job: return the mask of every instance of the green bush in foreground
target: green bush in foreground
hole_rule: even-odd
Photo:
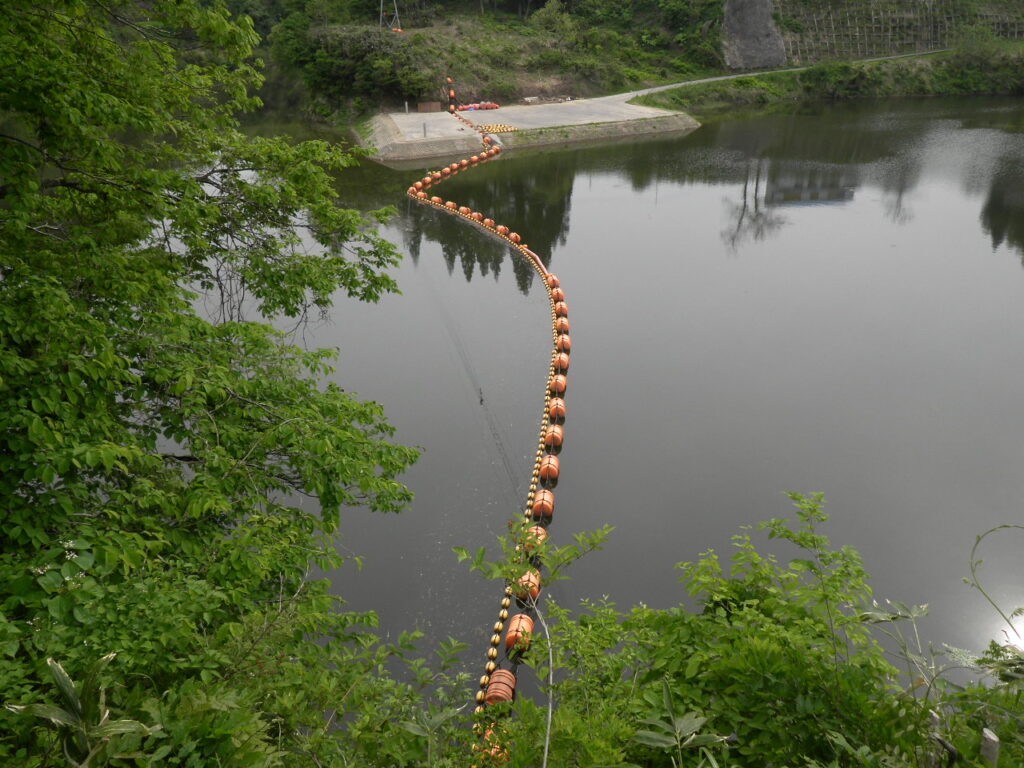
[[[991,675],[989,683],[960,686],[945,679],[938,657],[910,643],[890,643],[885,651],[876,630],[899,637],[899,622],[911,621],[924,610],[898,606],[883,610],[874,604],[859,554],[848,547],[834,549],[818,528],[826,521],[821,498],[795,495],[796,521],[772,520],[758,527],[782,547],[797,548],[788,562],[758,550],[748,530],[733,538],[735,549],[728,568],[709,550],[697,562],[680,564],[684,588],[698,600],[697,611],[682,606],[664,611],[638,607],[625,615],[607,603],[586,603],[576,620],[559,606],[548,604],[550,641],[539,635],[530,656],[542,679],[547,677],[549,651],[556,677],[549,764],[561,766],[667,766],[678,763],[679,753],[665,740],[642,735],[655,722],[683,722],[683,712],[706,719],[698,732],[708,742],[701,750],[683,751],[687,764],[760,768],[764,766],[911,766],[923,768],[945,763],[949,755],[936,736],[958,751],[960,765],[978,765],[981,729],[990,728],[1003,740],[1003,764],[1020,765],[1024,759],[1020,728],[1024,716],[1022,652],[1011,645],[994,643],[982,658],[970,660],[977,675]],[[515,767],[540,764],[546,715],[543,706],[524,700],[516,704],[518,718],[507,727]],[[892,651],[911,666],[909,678],[888,661]]]

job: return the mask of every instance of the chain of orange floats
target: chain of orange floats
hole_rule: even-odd
[[[427,174],[408,188],[407,194],[418,202],[463,218],[508,243],[539,275],[547,291],[551,310],[553,344],[537,449],[522,519],[513,525],[518,562],[524,569],[523,575],[505,585],[497,620],[492,627],[484,671],[474,698],[476,714],[483,713],[487,708],[514,699],[517,679],[516,672],[529,646],[534,626],[533,614],[541,589],[541,564],[538,547],[547,539],[555,503],[554,489],[560,473],[559,455],[564,440],[565,400],[571,345],[567,305],[559,279],[547,269],[518,233],[479,212],[431,193],[435,187],[457,174],[476,167],[497,157],[502,151],[484,126],[477,126],[457,111],[452,79],[448,78],[449,113],[481,135],[482,152]],[[477,747],[484,761],[492,764],[506,762],[509,756],[506,748],[495,742],[493,730],[480,722],[477,727],[482,738]],[[504,630],[505,666],[499,658]],[[520,612],[510,616],[513,600]]]

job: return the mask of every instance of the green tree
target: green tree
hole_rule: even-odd
[[[345,505],[398,512],[411,498],[396,478],[416,457],[414,450],[394,445],[380,407],[322,382],[330,356],[297,348],[262,318],[326,311],[337,292],[371,302],[396,286],[384,270],[398,262],[396,251],[372,231],[373,220],[339,204],[329,174],[354,162],[349,152],[323,143],[244,138],[233,116],[259,103],[248,93],[261,79],[249,58],[258,39],[248,19],[234,20],[222,6],[195,0],[10,0],[0,29],[0,572],[0,687],[7,703],[25,705],[45,699],[48,657],[57,658],[75,677],[110,652],[119,660],[102,672],[114,715],[161,727],[125,746],[175,764],[272,765],[295,758],[327,736],[322,715],[379,662],[368,642],[350,643],[374,617],[338,613],[323,584],[305,579],[311,566],[338,564],[331,538]],[[5,710],[0,715],[0,764],[45,764],[54,740],[32,720]]]

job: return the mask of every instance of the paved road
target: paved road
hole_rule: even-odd
[[[478,124],[507,123],[523,130],[593,123],[617,122],[656,117],[663,117],[674,113],[670,111],[626,103],[637,96],[681,87],[775,73],[804,71],[809,67],[796,67],[786,69],[726,75],[674,83],[596,98],[575,100],[571,102],[505,106],[498,109],[465,113],[468,118]],[[471,134],[470,130],[444,112],[432,113],[392,113],[388,115],[398,129],[401,141],[415,141],[427,139],[454,138]],[[868,59],[862,61],[878,61],[926,55],[942,51],[929,52]]]

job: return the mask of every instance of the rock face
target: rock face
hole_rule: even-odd
[[[726,0],[724,11],[723,38],[723,49],[727,67],[734,70],[782,66],[786,64],[786,54],[781,34],[774,21],[772,0]]]

